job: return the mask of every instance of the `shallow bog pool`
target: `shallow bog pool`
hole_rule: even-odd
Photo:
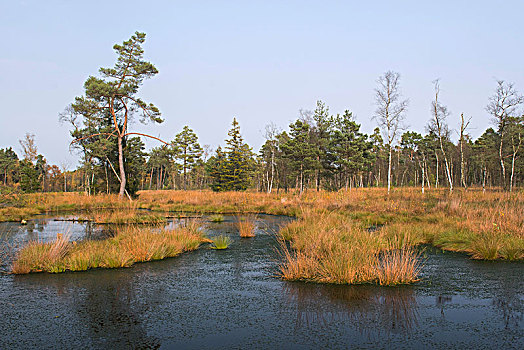
[[[425,247],[421,282],[404,287],[352,286],[334,286],[282,281],[277,276],[280,258],[274,232],[290,218],[259,215],[255,238],[241,239],[233,223],[237,218],[226,216],[223,223],[206,222],[205,229],[209,235],[227,234],[234,240],[228,250],[219,251],[205,247],[168,260],[137,264],[130,268],[58,274],[0,275],[0,348],[170,348],[177,349],[228,348],[302,349],[373,348],[524,348],[523,330],[524,302],[524,263],[470,261],[464,254],[444,253],[435,248]],[[103,236],[105,228],[93,225],[55,221],[50,217],[24,225],[2,222],[3,244],[33,239],[50,240],[67,228],[75,240]],[[176,219],[167,225],[178,226]]]

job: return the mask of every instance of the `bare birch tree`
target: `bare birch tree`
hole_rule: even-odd
[[[501,179],[503,184],[503,188],[507,189],[506,176],[506,170],[505,168],[503,151],[507,125],[508,124],[508,120],[518,108],[522,104],[524,103],[524,97],[518,93],[518,92],[514,87],[514,83],[508,83],[503,80],[497,80],[497,87],[495,93],[490,98],[486,109],[492,116],[492,122],[498,129],[500,139],[499,142],[499,158],[501,169]]]
[[[510,117],[508,123],[509,121],[509,127],[508,134],[510,142],[511,148],[511,171],[510,180],[509,191],[512,192],[514,183],[515,165],[518,154],[521,148],[523,142],[524,130],[524,116],[519,117]]]
[[[401,130],[403,129],[403,123],[409,100],[402,98],[399,82],[400,78],[400,74],[396,72],[388,71],[377,79],[378,86],[375,90],[375,100],[377,107],[373,119],[376,120],[382,132],[384,140],[388,148],[388,179],[387,184],[388,194],[390,193],[391,181],[392,151],[393,146],[397,139]]]
[[[435,134],[438,137],[440,149],[442,153],[444,159],[447,181],[448,179],[449,189],[451,193],[453,190],[453,178],[447,154],[444,147],[444,139],[447,139],[449,136],[449,129],[446,123],[446,119],[450,113],[446,106],[442,105],[439,100],[440,88],[439,81],[438,79],[434,81],[433,80],[435,92],[435,98],[432,102],[431,110],[432,114],[432,118],[429,125],[429,130]]]
[[[275,159],[275,155],[277,147],[277,136],[281,131],[275,124],[271,122],[270,124],[266,125],[264,135],[265,140],[266,138],[266,144],[268,147],[268,151],[270,154],[270,160],[269,158],[270,165],[270,169],[266,171],[267,193],[271,193],[273,186],[275,174],[275,167],[276,163]]]

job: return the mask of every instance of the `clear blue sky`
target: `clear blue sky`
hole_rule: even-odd
[[[200,1],[5,1],[0,2],[0,27],[3,37],[0,55],[0,148],[12,146],[20,153],[18,141],[27,132],[35,133],[39,150],[52,163],[58,164],[67,159],[75,166],[77,157],[68,153],[69,129],[58,124],[58,113],[77,96],[83,94],[83,83],[89,75],[95,75],[101,66],[113,66],[116,57],[112,49],[113,44],[120,43],[137,30],[146,32],[145,57],[157,66],[160,74],[144,83],[141,96],[159,106],[166,121],[160,125],[144,127],[138,122],[131,127],[137,131],[146,131],[170,141],[186,123],[196,131],[202,144],[209,144],[214,148],[223,142],[234,116],[238,118],[244,138],[257,151],[263,142],[262,129],[271,121],[284,128],[297,117],[299,108],[314,109],[317,98],[325,101],[332,113],[352,110],[365,133],[373,131],[374,93],[377,78],[387,70],[399,71],[404,96],[411,100],[406,123],[413,129],[423,133],[430,115],[429,110],[433,92],[432,80],[441,78],[441,100],[453,112],[447,121],[456,130],[461,111],[473,118],[472,137],[478,137],[489,124],[489,117],[484,109],[498,79],[512,81],[520,91],[524,92],[524,1]],[[155,142],[147,141],[148,147],[155,146]]]

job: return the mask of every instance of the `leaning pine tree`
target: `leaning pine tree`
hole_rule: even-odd
[[[153,136],[135,132],[129,132],[128,127],[129,120],[133,115],[138,114],[142,123],[150,121],[154,123],[163,123],[159,109],[151,103],[146,103],[136,96],[144,80],[156,75],[158,71],[152,63],[143,60],[144,51],[141,46],[145,42],[146,33],[136,32],[132,37],[121,45],[117,44],[113,47],[118,56],[114,68],[99,68],[100,78],[91,76],[84,82],[85,96],[76,97],[71,107],[75,114],[82,117],[84,125],[100,125],[109,114],[112,121],[111,131],[95,133],[75,139],[73,143],[94,137],[116,138],[118,149],[118,164],[119,172],[118,177],[120,182],[119,197],[123,196],[126,190],[126,170],[123,146],[128,135],[134,135],[145,136],[167,143]]]

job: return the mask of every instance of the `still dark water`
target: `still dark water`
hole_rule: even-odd
[[[240,240],[229,216],[223,224],[207,224],[208,235],[229,234],[234,240],[229,249],[220,251],[203,248],[172,259],[135,265],[131,268],[59,274],[0,275],[0,349],[29,348],[106,349],[137,348],[198,349],[255,349],[438,348],[455,348],[524,349],[524,263],[472,261],[462,254],[443,253],[433,248],[426,249],[422,281],[414,285],[394,288],[371,286],[334,286],[285,282],[275,277],[279,260],[273,233],[288,218],[260,215],[256,238]],[[81,224],[73,224],[41,219],[22,227],[16,224],[1,223],[5,241],[23,241],[31,238],[52,239],[58,231],[68,229],[76,240],[87,234],[97,237],[101,230]]]

